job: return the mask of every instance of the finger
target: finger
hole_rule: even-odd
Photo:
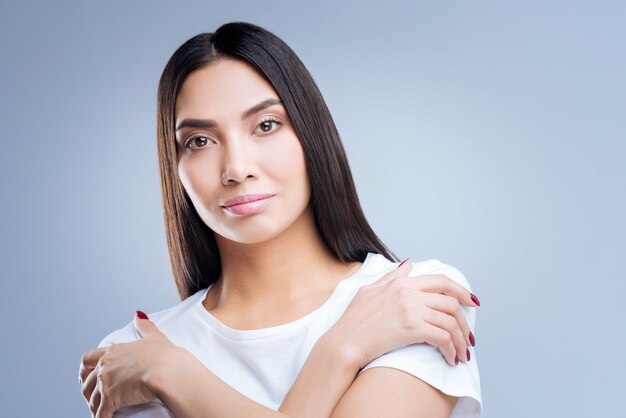
[[[96,366],[100,358],[103,356],[107,349],[106,346],[102,348],[98,348],[85,352],[81,358],[81,363],[79,369],[79,382],[83,383],[86,378]]]
[[[441,293],[455,298],[465,305],[473,307],[479,306],[474,303],[471,297],[471,292],[457,282],[442,274],[435,274],[433,275],[429,275],[409,276],[409,279],[414,280],[416,287],[417,288],[423,291],[437,293]]]
[[[407,259],[400,263],[396,269],[394,269],[387,273],[375,282],[372,284],[379,285],[383,285],[399,277],[406,276],[409,274],[412,269],[412,262],[408,259]]]
[[[457,357],[455,348],[450,335],[447,331],[426,322],[423,323],[424,337],[424,342],[439,348],[440,351],[450,366],[456,366],[457,362],[455,359]]]
[[[90,410],[93,418],[94,417],[95,417],[100,404],[101,395],[100,390],[100,386],[99,381],[96,387],[96,388],[93,392],[90,399],[89,404]]]
[[[142,319],[142,315],[147,318],[147,315],[140,311],[138,311],[134,318],[134,323],[137,330],[140,336],[144,338],[150,335],[153,335],[160,332],[154,323],[148,319]]]
[[[451,337],[454,347],[458,359],[466,362],[470,360],[467,355],[467,347],[462,332],[458,326],[455,318],[439,311],[430,309],[424,318],[425,322],[438,327],[448,332]]]
[[[113,409],[109,406],[112,404],[108,402],[107,398],[104,398],[99,406],[98,410],[95,416],[95,418],[112,418],[113,411],[110,409]]]
[[[87,403],[89,404],[94,390],[96,386],[97,382],[97,371],[94,369],[87,377],[84,381],[81,387],[81,392]]]
[[[470,328],[465,315],[462,310],[460,303],[456,298],[445,295],[427,292],[422,294],[422,299],[425,304],[432,309],[434,309],[452,316],[456,319],[458,325],[465,339],[466,345],[472,345],[470,337]]]

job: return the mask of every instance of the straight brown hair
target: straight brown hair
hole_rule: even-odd
[[[303,149],[311,191],[311,202],[316,226],[324,242],[340,262],[364,261],[368,252],[378,253],[393,261],[399,260],[380,240],[367,222],[360,204],[345,152],[331,114],[313,78],[292,49],[281,39],[261,27],[246,22],[231,22],[223,25],[213,33],[202,33],[189,39],[175,51],[165,67],[159,82],[157,110],[157,142],[167,240],[174,278],[182,300],[215,282],[221,273],[221,260],[213,232],[199,217],[178,176],[175,134],[175,104],[181,86],[190,73],[222,57],[238,59],[248,64],[266,78],[276,91],[282,102]]]

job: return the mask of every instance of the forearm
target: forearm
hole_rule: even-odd
[[[181,350],[173,361],[166,367],[148,378],[148,384],[171,413],[177,418],[215,418],[238,417],[280,418],[289,418],[285,414],[271,409],[245,396],[224,382],[207,368],[189,352]]]
[[[176,418],[220,418],[250,416],[262,418],[318,418],[329,417],[341,397],[352,382],[358,371],[358,367],[354,368],[347,354],[338,349],[332,337],[324,336],[317,342],[278,411],[273,410],[245,396],[221,380],[188,352],[181,350],[178,357],[164,369],[149,378],[149,384],[160,399]]]
[[[322,418],[329,417],[342,396],[352,383],[359,369],[355,364],[350,353],[345,351],[329,332],[317,342],[306,361],[297,378],[285,398],[279,410],[290,417],[305,418]]]

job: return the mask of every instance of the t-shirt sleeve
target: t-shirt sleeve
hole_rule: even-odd
[[[136,340],[140,338],[133,321],[132,321],[125,326],[117,330],[112,332],[103,338],[98,345],[98,348],[103,347],[108,347],[116,343],[122,343],[131,342]]]
[[[160,400],[156,400],[147,403],[124,407],[113,413],[113,418],[174,418],[173,416]],[[131,342],[140,338],[132,320],[131,322],[124,327],[112,332],[102,339],[97,348],[110,346],[113,344]]]
[[[437,347],[424,343],[411,345],[393,350],[375,359],[364,367],[359,373],[373,367],[388,367],[398,369],[414,375],[432,386],[449,395],[459,397],[450,418],[476,418],[482,415],[482,405],[480,379],[474,347],[469,346],[470,356],[470,362],[461,362],[453,367],[449,365]],[[433,259],[416,265],[410,275],[437,274],[444,274],[466,288],[471,292],[469,282],[459,270],[438,260]],[[461,305],[471,331],[475,334],[476,308],[465,305]]]

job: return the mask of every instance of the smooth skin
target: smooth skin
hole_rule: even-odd
[[[222,58],[189,74],[177,98],[176,116],[179,177],[201,218],[215,233],[222,263],[222,273],[207,295],[202,305],[223,323],[235,329],[259,329],[291,322],[318,308],[327,300],[339,281],[356,271],[362,263],[340,263],[326,248],[316,228],[309,204],[310,190],[302,148],[273,87],[247,64],[230,58]],[[468,290],[446,277],[439,275],[408,277],[410,262],[372,284],[362,288],[338,322],[316,344],[279,411],[274,411],[240,394],[215,376],[186,350],[175,346],[149,320],[135,320],[142,339],[86,352],[81,362],[80,373],[83,393],[95,418],[108,418],[118,408],[159,398],[177,418],[246,416],[265,417],[379,417],[448,417],[458,398],[448,396],[413,376],[392,368],[371,368],[354,379],[360,367],[391,349],[422,341],[437,346],[453,368],[455,356],[467,362],[466,349],[470,345],[469,328],[459,304],[476,307]],[[272,195],[265,209],[250,215],[234,215],[223,203],[237,196],[262,193]]]

